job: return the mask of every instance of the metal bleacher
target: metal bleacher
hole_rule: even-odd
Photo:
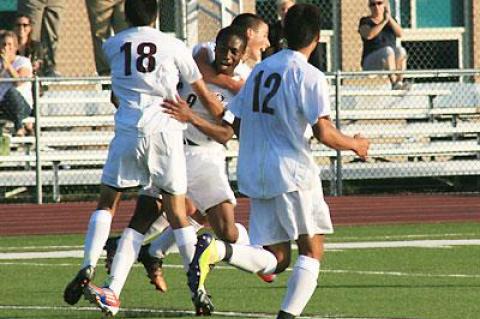
[[[361,89],[345,87],[342,91],[342,101],[349,101],[338,108],[339,124],[342,131],[350,135],[359,133],[371,139],[372,145],[368,160],[364,163],[357,160],[352,152],[346,151],[339,154],[312,139],[312,150],[318,164],[322,169],[321,177],[335,184],[338,180],[403,178],[433,176],[480,175],[480,115],[479,108],[474,102],[454,105],[450,96],[458,94],[451,89],[435,89],[414,86],[410,91],[395,91],[378,88]],[[95,185],[99,183],[103,164],[107,156],[108,145],[113,136],[115,108],[110,104],[110,91],[96,88],[77,90],[48,90],[38,99],[39,119],[28,117],[27,121],[36,122],[38,136],[10,137],[9,154],[0,156],[0,187],[24,187],[37,185],[39,171],[42,175],[41,184],[53,186],[54,200],[60,200],[60,185]],[[228,145],[228,170],[230,179],[235,180],[238,141],[232,140]],[[336,120],[337,114],[334,107],[335,98],[332,94],[332,120]],[[371,100],[384,102],[372,105]],[[41,169],[36,168],[39,162]]]

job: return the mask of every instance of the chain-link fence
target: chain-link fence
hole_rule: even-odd
[[[389,0],[391,13],[401,25],[403,29],[403,35],[401,39],[401,45],[406,48],[408,55],[408,69],[438,69],[469,68],[479,66],[479,57],[472,44],[476,34],[477,38],[480,31],[477,26],[479,19],[472,0]],[[310,3],[318,6],[321,10],[322,15],[321,20],[322,30],[328,31],[321,41],[334,44],[332,50],[324,49],[324,54],[335,62],[325,71],[334,71],[338,68],[344,71],[361,71],[362,43],[358,30],[360,18],[372,14],[368,4],[372,2],[384,2],[369,0],[311,0],[309,1],[297,1],[297,3]],[[256,12],[270,22],[277,20],[277,0],[256,0]]]
[[[407,68],[413,70],[472,68],[480,66],[480,50],[476,39],[480,37],[480,11],[475,0],[389,0],[392,15],[398,20],[403,28],[401,43],[408,53]],[[248,11],[255,11],[270,23],[277,21],[277,0],[185,0],[181,1],[161,0],[158,27],[162,30],[174,34],[191,46],[199,42],[212,41],[220,28],[229,24],[237,13]],[[297,2],[314,4],[321,9],[321,51],[325,61],[323,67],[324,71],[357,71],[361,70],[362,50],[362,41],[358,31],[360,18],[371,14],[368,2],[382,2],[388,0],[298,0]],[[57,66],[59,73],[65,76],[86,76],[95,74],[95,67],[92,43],[85,0],[71,0],[64,3],[58,46]],[[0,6],[0,14],[3,28],[12,28],[16,0],[11,0]]]
[[[478,192],[480,184],[480,88],[477,81],[480,71],[470,70],[458,71],[438,70],[434,71],[408,71],[404,75],[411,87],[408,91],[391,90],[387,73],[328,73],[330,83],[332,118],[341,130],[350,135],[359,133],[371,139],[372,147],[367,161],[362,162],[351,152],[336,153],[312,139],[312,147],[327,193],[334,194],[377,194],[407,192]],[[23,122],[35,124],[35,136],[12,136],[12,124],[0,113],[3,134],[0,140],[0,194],[2,202],[13,201],[57,201],[94,199],[98,192],[101,173],[107,154],[108,145],[114,133],[114,108],[109,102],[110,91],[102,89],[102,84],[109,84],[109,78],[38,78],[32,81],[37,92],[34,97],[36,108],[33,116]],[[236,155],[231,156],[228,169],[232,184],[236,182],[235,167]],[[455,78],[457,81],[438,81],[438,78]]]

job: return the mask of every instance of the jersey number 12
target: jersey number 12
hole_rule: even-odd
[[[277,73],[273,73],[268,76],[263,83],[263,87],[270,89],[268,93],[266,94],[260,109],[260,99],[259,95],[260,89],[264,72],[262,69],[254,78],[255,85],[254,83],[253,106],[253,112],[259,112],[272,115],[274,114],[274,109],[268,105],[270,101],[274,96],[277,92],[280,86],[281,82],[281,76]]]
[[[146,42],[141,42],[137,47],[137,54],[139,55],[136,61],[136,68],[138,72],[145,73],[151,72],[155,69],[156,61],[154,55],[157,51],[157,47],[154,43]],[[132,52],[132,42],[127,42],[121,46],[120,51],[125,53],[125,69],[124,73],[127,77],[132,74],[131,66]],[[144,66],[144,63],[145,59],[148,65]]]

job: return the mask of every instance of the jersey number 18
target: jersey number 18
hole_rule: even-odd
[[[138,72],[145,73],[151,72],[155,69],[156,61],[154,55],[157,51],[157,47],[154,43],[146,42],[141,42],[137,47],[137,54],[139,55],[136,61],[136,68]],[[132,74],[131,66],[132,54],[132,42],[127,42],[121,46],[120,51],[125,53],[125,69],[124,73],[127,77]],[[144,60],[148,61],[146,67],[144,65]]]

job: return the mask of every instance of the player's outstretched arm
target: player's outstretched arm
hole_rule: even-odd
[[[164,108],[164,112],[181,122],[190,123],[199,129],[199,130],[219,143],[224,144],[234,135],[234,129],[230,124],[224,121],[220,124],[213,124],[201,117],[192,110],[186,102],[186,101],[177,96],[177,101],[168,100],[164,100],[162,107]]]
[[[346,135],[342,133],[334,127],[329,117],[322,117],[318,119],[316,124],[312,127],[314,135],[319,141],[331,148],[338,150],[351,150],[357,154],[361,159],[365,160],[368,153],[370,143],[368,139],[362,137],[358,134],[352,137]]]
[[[235,94],[239,92],[244,83],[244,80],[239,81],[235,80],[231,77],[224,74],[218,74],[212,65],[208,60],[208,53],[206,48],[202,48],[198,54],[194,58],[203,77],[206,82],[217,85],[230,91]]]

